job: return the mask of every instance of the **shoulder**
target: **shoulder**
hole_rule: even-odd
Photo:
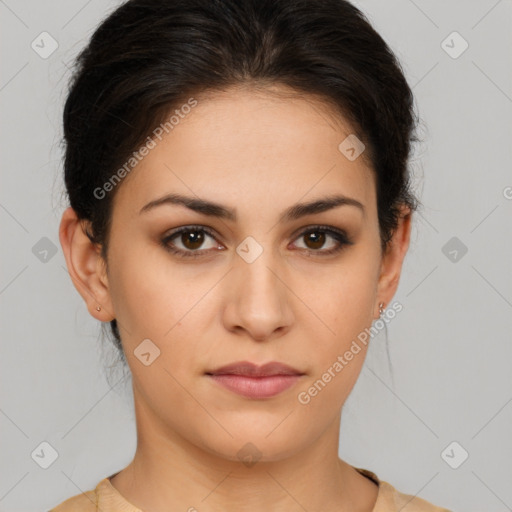
[[[417,496],[407,494],[400,492],[389,483],[378,478],[376,474],[366,469],[360,468],[354,468],[362,474],[377,484],[379,489],[376,502],[371,512],[453,512],[448,509],[437,506]]]
[[[417,496],[411,495],[400,492],[387,482],[381,480],[380,485],[380,491],[388,502],[391,508],[387,509],[382,508],[382,512],[389,510],[405,512],[452,512],[448,509],[437,506]],[[381,508],[376,508],[373,512],[381,512]]]
[[[95,489],[73,496],[47,512],[139,512],[143,512],[127,501],[110,482],[112,476],[101,479]]]
[[[97,512],[97,496],[95,490],[91,490],[86,492],[76,495],[67,499],[66,500],[47,512]]]

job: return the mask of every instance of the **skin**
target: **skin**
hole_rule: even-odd
[[[115,196],[107,268],[96,247],[87,238],[71,207],[61,216],[60,239],[70,275],[93,317],[103,322],[117,318],[127,360],[132,373],[138,442],[133,462],[110,480],[116,489],[137,508],[159,512],[171,510],[304,511],[372,511],[379,488],[338,457],[341,410],[360,373],[367,350],[366,345],[306,406],[298,402],[297,394],[308,389],[349,348],[353,340],[379,316],[379,303],[389,304],[397,288],[410,237],[411,212],[405,208],[388,250],[381,254],[374,175],[362,156],[350,162],[337,147],[353,130],[326,105],[311,97],[278,96],[286,88],[273,86],[272,92],[236,89],[206,97],[135,167],[119,186]],[[270,399],[250,400],[223,388],[206,376],[205,371],[243,359],[259,364],[281,361],[306,373],[293,387]],[[139,215],[143,205],[170,192],[207,199],[237,210],[237,222],[208,216],[179,205],[163,205]],[[283,223],[278,222],[280,214],[293,204],[315,200],[337,192],[362,202],[365,211],[346,205]],[[210,226],[216,238],[204,234],[204,244],[193,246],[193,239],[178,235],[172,242],[183,251],[202,250],[202,257],[184,259],[167,252],[160,242],[172,229],[189,225]],[[322,256],[322,252],[339,245],[330,234],[317,244],[302,232],[318,223],[344,230],[353,242],[332,255]],[[253,237],[264,250],[256,260],[248,264],[235,250],[247,236]],[[160,356],[146,367],[133,352],[147,337],[160,349]],[[250,441],[262,455],[250,468],[239,459],[237,452]]]

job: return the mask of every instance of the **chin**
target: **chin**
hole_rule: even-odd
[[[262,431],[254,428],[234,428],[230,428],[228,424],[223,425],[234,437],[230,437],[228,433],[220,434],[213,439],[202,439],[206,443],[202,448],[215,456],[233,462],[240,462],[248,467],[252,467],[258,462],[275,462],[283,460],[303,450],[308,444],[307,440],[300,439],[294,431],[279,426],[279,421],[273,424],[272,428],[266,428]]]

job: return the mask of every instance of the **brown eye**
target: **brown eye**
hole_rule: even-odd
[[[319,249],[324,245],[326,237],[324,232],[313,231],[305,235],[306,245],[310,248],[315,249]],[[310,245],[307,244],[312,244]]]
[[[318,255],[330,255],[339,252],[347,245],[353,245],[353,243],[343,231],[325,226],[316,226],[301,233],[297,240],[302,240],[305,247],[298,247],[306,251],[306,253]],[[329,247],[322,249],[328,242],[330,239],[332,241]]]
[[[184,247],[191,250],[199,249],[204,241],[204,232],[197,230],[189,230],[189,231],[181,233],[181,241]]]
[[[214,236],[210,231],[203,227],[195,226],[187,226],[178,229],[161,240],[162,246],[168,251],[179,256],[188,257],[196,257],[201,256],[210,251],[207,249],[218,248],[218,244]],[[210,247],[204,247],[205,242],[208,238],[212,239]]]

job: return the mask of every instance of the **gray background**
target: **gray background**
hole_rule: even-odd
[[[404,493],[417,494],[434,503],[459,511],[512,511],[512,262],[512,144],[511,1],[376,0],[356,2],[397,54],[412,85],[423,122],[420,133],[425,141],[416,148],[412,163],[416,187],[425,208],[415,217],[411,245],[396,298],[405,308],[387,327],[392,372],[387,364],[385,332],[374,337],[361,376],[343,411],[340,456],[355,466],[369,469]],[[47,510],[64,499],[94,487],[98,481],[129,464],[135,449],[135,428],[129,377],[116,370],[108,381],[106,368],[115,358],[101,334],[100,325],[89,314],[69,278],[58,238],[58,225],[66,202],[62,194],[61,114],[70,63],[99,22],[117,3],[97,0],[37,1],[0,0],[2,65],[0,79],[2,170],[0,217],[2,232],[2,262],[0,278],[2,374],[0,421],[3,442],[0,463],[0,511],[19,512]],[[30,45],[46,30],[60,45],[54,53],[44,60]],[[465,52],[453,59],[441,44],[455,30],[470,44]],[[48,442],[59,455],[46,470],[41,465],[41,442]],[[458,444],[449,459],[455,465],[464,448],[470,455],[456,470],[447,465],[445,448],[455,440]],[[452,54],[461,50],[462,40],[448,39]],[[40,252],[53,244],[56,254]]]

